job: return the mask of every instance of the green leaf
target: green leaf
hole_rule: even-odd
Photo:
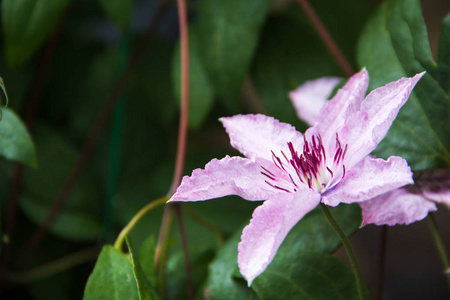
[[[156,248],[156,244],[155,240],[153,236],[149,236],[143,243],[139,251],[139,260],[141,264],[142,269],[146,277],[150,282],[151,284],[155,285],[156,281],[154,270],[154,259]]]
[[[409,77],[426,70],[427,74],[418,83],[408,101],[401,110],[386,137],[375,151],[378,156],[387,157],[391,155],[399,155],[405,158],[414,170],[418,170],[441,167],[445,164],[450,167],[450,124],[447,119],[450,112],[450,97],[438,83],[439,76],[438,67],[432,58],[425,25],[423,20],[419,0],[394,0],[384,3],[366,25],[359,42],[358,49],[358,58],[360,66],[366,66],[370,75],[370,90],[405,76]]]
[[[188,121],[190,129],[196,129],[202,125],[212,107],[214,99],[213,88],[200,56],[195,30],[190,30],[189,41],[189,58],[190,76],[189,99],[189,117]],[[179,43],[173,55],[172,71],[173,85],[178,104],[180,104],[181,94],[180,48]]]
[[[146,277],[137,258],[136,257],[131,246],[130,240],[126,237],[126,242],[128,247],[131,260],[133,267],[133,271],[136,282],[137,282],[139,298],[141,300],[146,300],[159,299],[159,298],[154,288]]]
[[[10,160],[14,160],[36,168],[38,164],[36,152],[32,139],[21,119],[10,109],[4,107],[2,118],[0,122],[0,155],[1,155]]]
[[[24,178],[24,192],[21,198],[20,205],[24,212],[34,223],[39,224],[43,221],[67,177],[77,156],[77,152],[73,146],[53,129],[39,124],[36,128],[36,137],[40,169],[27,169]],[[50,227],[51,232],[61,237],[73,240],[95,240],[100,232],[101,203],[97,201],[101,194],[98,190],[97,184],[90,172],[85,172],[69,197],[63,209],[59,212],[57,217]]]
[[[218,252],[214,260],[209,267],[209,273],[204,292],[205,298],[213,300],[226,300],[230,299],[241,300],[248,300],[259,299],[253,290],[247,287],[247,283],[242,279],[232,277],[237,267],[237,246],[240,239],[242,229],[239,229]]]
[[[269,267],[274,264],[276,269],[281,264],[289,263],[293,264],[297,262],[297,258],[312,252],[327,254],[331,254],[338,248],[341,243],[339,236],[329,224],[326,218],[319,209],[315,209],[302,219],[291,231],[283,242]],[[210,266],[210,274],[206,286],[206,293],[210,294],[212,299],[246,299],[246,297],[253,297],[251,299],[258,299],[252,290],[248,289],[245,281],[241,278],[234,276],[237,265],[237,246],[241,231],[239,230],[226,244],[217,254],[216,258]],[[358,228],[361,223],[361,217],[360,210],[358,205],[339,205],[338,207],[330,209],[343,230],[348,235],[352,234]],[[282,288],[284,283],[278,282],[278,289]],[[315,266],[317,269],[321,266]],[[333,278],[334,281],[339,278]]]
[[[245,76],[248,71],[259,37],[260,30],[273,0],[251,0],[247,1],[233,0],[226,1],[218,0],[200,0],[197,4],[197,10],[198,14],[196,26],[198,26],[198,38],[201,57],[213,83],[216,93],[225,106],[233,110],[237,110],[238,104],[238,95]]]
[[[299,254],[287,253],[282,251],[277,254],[277,259],[267,267],[263,274],[256,278],[252,286],[255,291],[262,300],[277,299],[340,299],[344,300],[351,299],[359,299],[354,273],[346,265],[336,258],[331,256],[312,252],[304,252]]]
[[[449,96],[450,92],[450,12],[444,19],[443,21],[439,43],[438,54],[438,60],[439,82],[440,85]]]
[[[137,286],[133,271],[133,266],[129,259],[123,254],[110,245],[105,245],[99,256],[93,271],[88,280],[86,286],[83,299],[86,300],[94,300],[103,299],[108,300],[139,299]]]
[[[0,76],[0,87],[6,99],[6,103],[5,106],[7,106],[8,102],[8,98],[5,85],[4,84],[3,80]],[[2,101],[2,97],[0,92],[0,119],[1,121],[2,113],[1,109]]]
[[[100,4],[108,17],[113,20],[116,24],[122,31],[126,31],[130,27],[130,23],[132,12],[133,4],[134,0],[99,0]]]
[[[21,64],[31,56],[38,48],[49,34],[60,18],[70,0],[19,0],[4,0],[1,7],[2,13],[3,27],[6,43],[6,59],[10,65],[16,66]]]

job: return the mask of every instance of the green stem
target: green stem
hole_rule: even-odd
[[[122,246],[125,238],[128,234],[142,217],[149,211],[158,206],[165,204],[165,203],[170,199],[166,196],[151,202],[141,209],[130,221],[127,225],[127,226],[123,228],[116,240],[114,244],[114,246],[118,251],[122,251]]]
[[[364,295],[363,284],[358,264],[355,256],[349,241],[339,225],[332,215],[327,206],[322,203],[319,204],[321,208],[331,225],[333,227],[340,237],[353,267],[354,272],[358,290],[360,300],[364,300],[365,299]]]
[[[449,263],[449,259],[447,258],[446,251],[444,244],[437,226],[434,213],[430,213],[428,218],[427,218],[429,226],[431,231],[438,251],[442,261],[447,280],[449,291],[450,289],[450,275],[448,271],[450,267]]]

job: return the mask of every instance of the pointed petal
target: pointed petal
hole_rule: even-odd
[[[231,157],[227,156],[221,160],[213,159],[207,164],[204,169],[195,169],[190,177],[186,176],[183,179],[175,194],[171,197],[170,201],[198,201],[221,197],[229,195],[237,195],[247,200],[265,200],[275,193],[274,189],[265,183],[266,177],[261,174],[262,169],[259,165],[248,159],[237,157]]]
[[[220,119],[230,137],[231,145],[247,157],[254,160],[259,157],[267,160],[272,161],[272,155],[271,151],[283,151],[289,153],[287,143],[290,141],[295,145],[303,146],[303,137],[301,133],[297,132],[293,126],[279,121],[274,118],[259,114],[257,115],[238,115],[231,117],[222,118]]]
[[[313,80],[307,81],[289,94],[292,101],[298,117],[312,127],[315,124],[321,109],[325,104],[327,100],[336,86],[341,80],[341,78],[333,77],[326,77]]]
[[[445,204],[450,210],[450,170],[446,169],[441,169],[437,170],[433,170],[425,171],[421,174],[420,174],[416,180],[416,184],[420,189],[425,198],[440,203]]]
[[[423,196],[414,193],[411,186],[400,188],[381,195],[370,200],[359,203],[362,210],[363,221],[362,226],[367,224],[386,225],[392,226],[398,224],[403,224],[407,225],[425,218],[430,211],[436,211],[437,209],[434,203],[425,199]]]
[[[345,126],[338,133],[343,142],[348,144],[347,159],[345,163],[350,168],[374,150],[378,144],[385,136],[397,115],[400,109],[405,103],[409,97],[411,92],[415,85],[424,73],[422,73],[410,78],[403,78],[395,82],[390,83],[382,87],[373,90],[361,104],[361,110],[349,115]]]
[[[241,274],[247,279],[249,287],[256,276],[261,274],[273,259],[279,247],[286,236],[293,226],[309,212],[317,206],[320,200],[320,195],[312,190],[303,190],[302,192],[291,194],[281,194],[266,201],[260,206],[255,209],[250,224],[244,228],[238,248],[238,263]]]
[[[327,205],[336,206],[341,203],[350,203],[366,201],[379,195],[408,184],[413,183],[411,170],[406,161],[402,157],[391,156],[386,160],[367,157],[352,169],[348,171],[345,176],[335,187],[328,191],[323,195],[322,202]]]
[[[365,93],[368,86],[369,79],[367,71],[364,69],[351,77],[343,88],[339,90],[335,97],[326,103],[322,108],[316,122],[318,122],[315,126],[309,129],[307,137],[310,138],[309,134],[321,135],[325,145],[335,145],[336,134],[337,130],[343,126],[349,114],[355,111],[359,110],[361,103],[364,99]]]

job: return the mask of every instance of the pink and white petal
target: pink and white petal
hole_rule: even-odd
[[[357,162],[373,151],[385,136],[397,115],[400,109],[405,103],[409,97],[412,90],[424,73],[420,73],[411,78],[404,78],[373,90],[361,104],[361,112],[350,114],[342,133],[338,135],[343,138],[343,142],[349,143],[348,156],[351,157],[353,162]]]
[[[287,144],[290,140],[297,147],[303,147],[303,136],[300,132],[296,131],[294,127],[289,124],[281,122],[271,117],[259,114],[255,115],[238,115],[231,117],[226,117],[220,119],[230,137],[231,145],[247,157],[254,160],[259,157],[271,161],[272,159],[272,151],[276,152],[283,151],[289,153]]]
[[[420,174],[416,180],[416,185],[420,190],[426,199],[445,204],[450,210],[450,170],[446,169],[439,169],[437,170],[433,170],[425,171],[421,174]]]
[[[312,127],[315,124],[320,111],[323,106],[329,98],[333,90],[341,80],[341,78],[333,77],[325,77],[314,80],[307,81],[289,94],[292,101],[298,117]]]
[[[316,121],[318,123],[308,130],[309,134],[306,138],[310,138],[310,135],[321,135],[323,142],[325,146],[335,144],[336,134],[337,130],[343,126],[349,114],[360,109],[361,102],[364,100],[366,90],[367,90],[369,79],[367,71],[364,69],[351,77],[343,88],[339,90],[335,96],[323,106]]]
[[[266,177],[261,174],[262,169],[258,164],[248,159],[240,157],[231,157],[227,156],[221,160],[213,159],[207,164],[204,169],[197,169],[193,171],[191,177],[185,176],[177,190],[169,201],[199,201],[212,199],[229,195],[237,195],[247,200],[265,200],[278,191],[270,187],[265,181]]]
[[[344,178],[333,188],[323,194],[322,201],[325,205],[336,206],[342,203],[352,203],[365,201],[405,185],[414,183],[411,170],[407,163],[402,157],[392,156],[386,160],[367,157],[352,169],[347,171]]]
[[[367,201],[361,202],[358,204],[361,206],[363,219],[362,226],[369,224],[382,225],[387,225],[392,226],[398,224],[403,224],[407,225],[425,218],[429,212],[438,210],[433,202],[426,200],[423,196],[413,193],[410,186],[406,186],[386,193]]]
[[[249,287],[255,278],[263,272],[273,259],[279,247],[292,227],[310,211],[316,207],[320,201],[320,195],[312,190],[304,190],[300,193],[291,194],[287,193],[278,195],[267,200],[253,212],[252,219],[249,224],[244,228],[238,248],[238,263],[241,274],[247,279]]]

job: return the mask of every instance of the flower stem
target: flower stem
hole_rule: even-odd
[[[430,213],[428,218],[427,218],[429,226],[433,236],[435,243],[443,264],[444,269],[444,273],[446,273],[446,275],[449,291],[450,289],[450,273],[446,272],[448,271],[450,267],[449,263],[449,259],[447,258],[445,246],[442,239],[436,222],[434,213]]]
[[[116,240],[114,244],[114,246],[118,251],[122,251],[122,246],[125,238],[128,234],[142,217],[149,211],[158,206],[165,204],[169,199],[169,198],[165,196],[149,203],[138,212],[122,230]]]
[[[351,246],[346,236],[337,222],[332,215],[327,206],[322,203],[319,204],[321,208],[331,225],[339,235],[345,248],[349,258],[353,267],[354,272],[355,276],[360,300],[364,300],[365,298],[364,296],[363,285],[358,264],[355,256]]]

